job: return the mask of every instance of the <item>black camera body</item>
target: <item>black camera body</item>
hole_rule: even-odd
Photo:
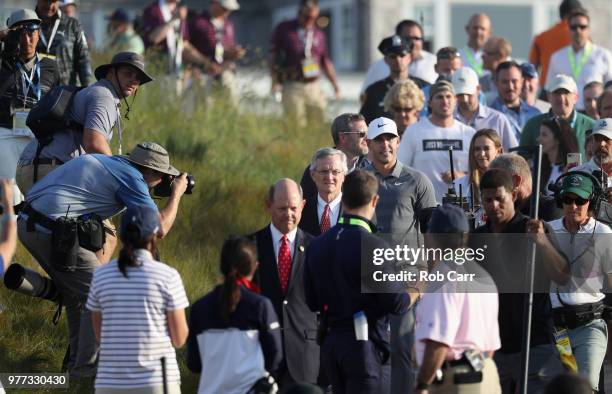
[[[153,192],[154,196],[159,197],[170,197],[172,190],[172,185],[176,177],[171,175],[165,175],[163,178],[161,183],[154,187]],[[187,173],[187,188],[185,194],[192,194],[193,190],[195,186],[195,179],[193,175]]]
[[[20,49],[20,41],[21,29],[10,29],[7,35],[0,43],[0,56],[5,60],[12,64],[15,63],[18,58]]]

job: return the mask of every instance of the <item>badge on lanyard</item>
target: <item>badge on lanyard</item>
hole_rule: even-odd
[[[32,136],[32,133],[28,127],[27,128],[26,121],[30,110],[24,110],[22,111],[15,111],[13,118],[13,134],[19,136]]]
[[[305,58],[301,62],[303,78],[310,79],[319,77],[320,73],[320,67],[318,63],[312,56],[312,48],[314,41],[314,29],[308,29],[308,31],[304,31],[304,50]]]

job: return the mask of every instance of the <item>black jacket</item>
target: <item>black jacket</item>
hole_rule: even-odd
[[[41,27],[41,33],[48,41],[52,33],[56,18],[59,17],[59,24],[53,41],[48,51],[44,39],[40,37],[37,47],[37,51],[42,54],[49,54],[55,57],[59,71],[61,85],[74,85],[87,86],[93,82],[93,76],[88,46],[84,33],[77,19],[68,16],[59,11],[48,23],[43,23]]]
[[[389,118],[394,118],[384,110],[384,98],[387,93],[396,82],[391,77],[387,77],[374,83],[367,88],[365,92],[366,98],[360,110],[360,114],[364,116],[368,124],[375,119],[382,116]],[[430,85],[425,81],[415,77],[408,77],[420,88]]]

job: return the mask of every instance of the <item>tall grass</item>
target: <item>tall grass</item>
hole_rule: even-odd
[[[191,304],[209,290],[218,280],[218,252],[224,238],[229,234],[242,234],[254,231],[268,223],[264,200],[267,189],[272,182],[282,177],[289,177],[298,180],[312,153],[316,148],[330,144],[329,125],[321,119],[312,119],[307,128],[298,128],[281,116],[268,114],[261,100],[247,94],[243,95],[238,105],[234,107],[221,97],[206,98],[206,94],[199,88],[181,98],[174,95],[169,85],[159,80],[143,87],[131,107],[130,120],[124,122],[123,149],[126,153],[138,142],[146,140],[157,142],[168,148],[173,165],[194,175],[197,183],[193,194],[183,197],[174,227],[160,245],[162,260],[180,272]],[[67,331],[65,314],[57,327],[51,321],[55,308],[54,304],[8,291],[2,286],[0,290],[0,300],[3,310],[0,314],[0,372],[59,372],[67,343]],[[184,393],[196,392],[198,378],[185,367],[186,351],[182,348],[178,353]],[[15,260],[31,268],[41,270],[21,246]]]

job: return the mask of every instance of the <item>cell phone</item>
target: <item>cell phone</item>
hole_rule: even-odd
[[[568,169],[579,166],[582,164],[582,157],[581,153],[568,153],[567,156],[567,169]]]

